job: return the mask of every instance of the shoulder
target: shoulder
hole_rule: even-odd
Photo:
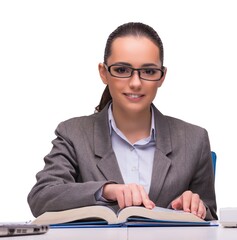
[[[108,109],[104,108],[101,112],[97,112],[90,115],[77,117],[74,117],[61,122],[57,127],[55,132],[56,134],[78,138],[79,134],[81,137],[82,135],[91,136],[94,134],[98,134],[98,131],[101,131],[105,133],[109,131],[108,128],[109,128],[108,119]]]
[[[171,134],[183,134],[188,135],[186,134],[193,135],[197,135],[195,136],[204,135],[202,134],[206,135],[207,134],[207,130],[203,127],[189,122],[178,118],[172,117],[174,116],[163,115],[158,109],[154,108],[155,110],[155,117],[157,126],[161,131],[162,127],[164,129],[166,128],[170,133]]]
[[[99,117],[100,113],[94,113],[92,114],[87,116],[83,116],[70,118],[59,123],[58,127],[63,127],[69,129],[74,129],[74,130],[78,128],[85,129],[86,129],[90,128]]]
[[[195,131],[207,131],[203,127],[186,121],[181,119],[176,118],[171,116],[167,116],[167,114],[165,117],[169,123],[170,126],[172,127],[176,127],[180,128],[179,127],[192,130]]]
[[[175,138],[180,137],[181,137],[187,140],[185,141],[190,144],[192,142],[199,142],[197,141],[204,142],[208,141],[209,138],[207,130],[205,128],[198,125],[196,125],[180,119],[168,116],[165,116],[167,120],[169,123],[170,132],[172,136],[175,136]]]
[[[70,118],[65,120],[58,124],[60,125],[64,125],[68,127],[73,127],[81,125],[85,126],[89,125],[93,123],[97,117],[97,113],[96,113],[89,115],[81,116]]]
[[[90,115],[86,116],[84,116],[74,117],[63,121],[59,123],[56,129],[56,132],[64,133],[67,135],[75,135],[85,133],[89,133],[93,130],[95,123],[96,122],[97,122],[101,119],[102,122],[106,122],[107,116],[108,115],[101,112],[97,113],[94,113]]]

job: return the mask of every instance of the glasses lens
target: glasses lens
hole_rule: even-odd
[[[158,80],[162,77],[162,71],[158,70],[160,69],[152,68],[143,68],[145,69],[141,69],[140,72],[140,77],[144,79],[152,81],[153,79],[153,81]]]
[[[123,78],[130,77],[132,72],[132,69],[128,67],[124,66],[118,66],[114,65],[116,66],[111,66],[110,71],[113,76]]]

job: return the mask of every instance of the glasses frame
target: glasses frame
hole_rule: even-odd
[[[164,71],[162,69],[156,68],[151,68],[152,69],[159,70],[161,73],[161,77],[159,79],[153,80],[146,79],[141,77],[141,75],[140,71],[146,69],[147,69],[150,67],[144,68],[135,68],[128,66],[120,64],[113,64],[109,66],[106,66],[108,65],[104,63],[104,65],[106,69],[110,74],[112,76],[118,78],[129,78],[133,76],[134,71],[137,71],[138,73],[139,78],[146,81],[150,81],[154,82],[156,81],[160,81],[164,75]],[[114,66],[123,66],[128,68],[132,70],[131,73],[131,75],[127,77],[122,77],[116,76],[111,73],[111,67],[113,67]]]

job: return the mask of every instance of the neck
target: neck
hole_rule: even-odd
[[[135,112],[125,112],[122,110],[115,108],[117,109],[112,109],[114,119],[118,128],[126,137],[131,143],[134,143],[141,139],[148,137],[150,135],[151,121],[151,110],[150,108],[145,110],[141,112],[133,113]]]

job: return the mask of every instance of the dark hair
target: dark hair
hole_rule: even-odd
[[[113,42],[116,38],[128,36],[143,36],[148,38],[159,48],[160,52],[160,59],[163,67],[164,55],[164,53],[163,44],[159,36],[155,30],[151,27],[145,24],[138,22],[130,22],[124,24],[120,26],[111,33],[108,38],[107,41],[104,53],[104,63],[107,64],[107,61],[111,54],[111,47]],[[99,105],[95,108],[97,112],[100,112],[112,98],[109,91],[108,85],[107,85],[102,95]]]

